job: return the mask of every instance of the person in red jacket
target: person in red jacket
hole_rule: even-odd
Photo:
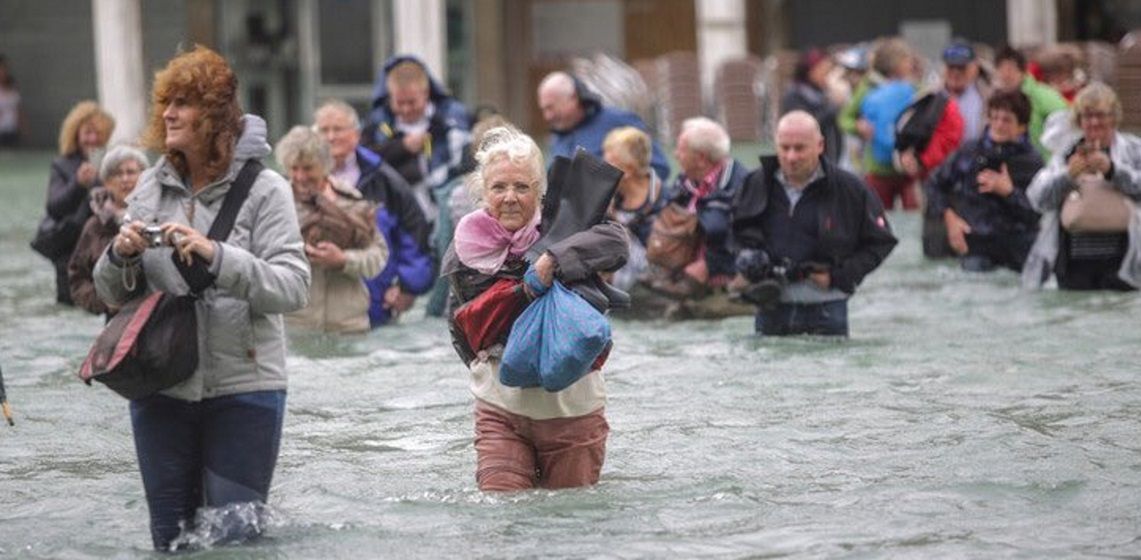
[[[924,180],[930,172],[940,165],[952,153],[958,148],[962,141],[964,132],[964,122],[957,103],[953,98],[948,98],[939,121],[924,149],[917,155],[914,150],[905,151],[900,157],[900,165],[906,174],[920,181]]]

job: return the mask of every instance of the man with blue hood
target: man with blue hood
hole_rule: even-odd
[[[375,86],[371,111],[362,135],[364,143],[403,176],[413,188],[416,198],[429,222],[435,222],[437,211],[430,192],[459,174],[465,147],[470,140],[470,118],[466,108],[446,92],[442,85],[433,78],[422,61],[410,55],[396,55],[385,63]]]
[[[584,84],[565,72],[557,71],[545,76],[538,88],[538,101],[543,117],[551,131],[550,156],[573,157],[576,147],[580,146],[600,159],[603,155],[603,143],[606,136],[611,130],[626,126],[632,126],[648,132],[645,124],[635,113],[614,107],[604,107],[600,98],[586,88]],[[662,181],[667,181],[669,174],[669,165],[656,139],[652,144],[651,166]]]

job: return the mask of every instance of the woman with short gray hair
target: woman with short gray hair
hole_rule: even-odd
[[[333,163],[329,145],[320,135],[309,127],[295,126],[276,146],[277,157],[291,183],[298,220],[312,270],[308,306],[285,316],[288,324],[304,328],[342,333],[367,331],[369,327],[368,310],[371,299],[364,281],[379,274],[388,258],[388,247],[375,225],[375,206],[364,199],[357,189],[330,176]]]
[[[98,170],[98,175],[101,185],[90,190],[90,207],[93,214],[85,224],[75,250],[68,263],[68,280],[71,297],[77,306],[93,314],[107,314],[108,318],[115,314],[116,309],[108,305],[97,295],[93,277],[95,264],[117,233],[124,218],[127,205],[126,198],[134,189],[142,173],[150,164],[145,154],[134,146],[119,145],[110,149],[103,157]]]

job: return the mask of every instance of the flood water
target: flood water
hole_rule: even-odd
[[[924,261],[919,251],[917,216],[890,215],[902,243],[850,302],[851,338],[841,342],[808,338],[760,339],[753,335],[751,318],[675,323],[615,321],[615,348],[607,367],[611,436],[600,485],[584,490],[485,495],[475,488],[471,409],[465,370],[451,348],[444,323],[416,309],[400,325],[355,338],[292,335],[288,405],[281,455],[271,495],[272,519],[265,539],[254,545],[193,553],[192,558],[756,558],[971,558],[1136,557],[1141,554],[1141,386],[1138,382],[1140,295],[1020,291],[1014,274],[968,275],[950,264]],[[54,305],[51,266],[26,246],[42,209],[49,154],[0,154],[0,358],[17,426],[0,425],[0,558],[153,558],[125,401],[104,388],[84,386],[74,375],[102,320]]]

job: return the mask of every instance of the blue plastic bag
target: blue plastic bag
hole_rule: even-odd
[[[556,280],[549,289],[541,286],[532,268],[523,279],[534,291],[540,294],[516,320],[508,337],[499,371],[501,383],[514,387],[532,387],[541,386],[548,391],[555,392],[565,389],[589,372],[593,363],[609,344],[611,339],[610,324],[604,316],[579,295],[568,289]]]

